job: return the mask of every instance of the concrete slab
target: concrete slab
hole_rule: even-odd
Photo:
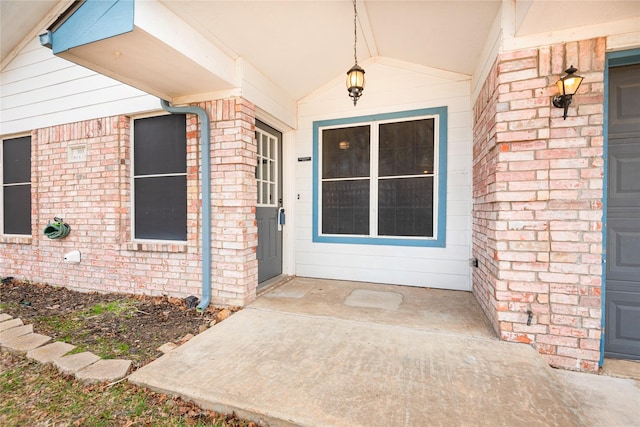
[[[21,319],[17,318],[16,319],[12,319],[4,321],[0,323],[0,332],[2,332],[12,328],[18,327],[23,325],[23,321]]]
[[[588,426],[595,426],[612,427],[616,426],[623,427],[640,426],[640,382],[632,379],[626,379],[561,370],[556,370],[555,374],[563,383],[567,385],[566,389],[574,396],[577,403],[577,409],[584,414],[588,414]]]
[[[357,426],[435,426],[468,425],[478,426],[547,425],[601,427],[637,425],[638,382],[551,369],[531,346],[497,341],[470,293],[336,281],[296,278],[263,295],[249,307],[131,375],[132,382],[192,400],[206,408],[227,412],[234,411],[255,421],[266,420],[270,425]],[[381,295],[374,292],[402,293],[402,302],[394,309],[346,304],[350,296]]]
[[[113,359],[107,359],[103,360],[100,360],[82,369],[75,373],[76,378],[86,383],[93,383],[117,381],[125,377],[132,363],[131,360]]]
[[[3,322],[9,320],[13,318],[12,316],[6,313],[0,313],[0,322]]]
[[[54,365],[62,372],[66,374],[74,374],[84,368],[100,360],[100,357],[90,352],[83,352],[65,356],[58,358],[53,361]]]
[[[0,345],[13,338],[24,335],[28,334],[33,333],[33,324],[19,326],[0,332]]]
[[[266,293],[251,304],[253,308],[306,315],[408,327],[428,331],[459,334],[497,339],[490,325],[470,292],[385,285],[357,282],[303,278],[296,278]],[[379,307],[357,306],[345,304],[349,297],[355,291],[369,291],[398,294],[402,295],[402,302],[396,309],[392,310]]]
[[[33,333],[29,333],[31,334],[22,335],[9,339],[2,343],[2,347],[12,351],[22,352],[26,352],[30,350],[34,349],[46,344],[51,341],[51,337],[39,334]]]
[[[55,360],[74,350],[76,346],[66,343],[57,341],[50,344],[31,350],[27,352],[27,358],[32,359],[44,364],[51,363]]]
[[[445,334],[413,328],[368,322],[247,308],[150,364],[134,372],[128,379],[134,383],[191,400],[206,408],[227,412],[232,411],[255,420],[266,420],[270,425],[333,426],[365,426],[480,425],[577,426],[586,424],[572,409],[576,404],[557,381],[551,369],[530,346],[456,334]]]
[[[362,289],[354,289],[345,300],[345,304],[352,307],[377,308],[385,310],[394,311],[398,310],[403,299],[403,295],[397,292],[381,291]]]

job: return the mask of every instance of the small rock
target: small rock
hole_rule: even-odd
[[[189,333],[190,334],[187,334],[178,341],[178,344],[181,345],[185,343],[194,337],[194,335]]]
[[[174,343],[170,342],[168,342],[157,348],[157,350],[163,352],[161,353],[166,354],[178,347],[178,345]]]
[[[231,315],[231,311],[230,310],[226,308],[217,313],[216,318],[216,319],[218,322],[222,321],[226,319]]]
[[[199,328],[199,333],[201,333],[207,330],[208,329],[207,325],[200,325]]]
[[[209,325],[211,327],[215,326],[217,322],[214,318],[213,321],[212,319]]]

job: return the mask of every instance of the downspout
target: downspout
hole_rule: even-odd
[[[177,107],[173,106],[167,101],[161,98],[161,105],[163,109],[171,113],[185,113],[198,115],[200,120],[201,128],[201,153],[202,165],[201,170],[202,192],[202,296],[202,300],[197,307],[197,311],[204,311],[210,303],[211,299],[211,202],[210,179],[210,120],[208,115],[205,110],[197,106],[191,106]]]

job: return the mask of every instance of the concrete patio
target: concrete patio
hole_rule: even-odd
[[[351,282],[296,278],[266,293],[248,307],[178,348],[132,374],[131,382],[193,401],[205,408],[237,414],[269,425],[334,426],[404,426],[499,425],[560,426],[632,425],[637,419],[640,390],[634,380],[567,372],[559,373],[549,367],[531,346],[498,341],[470,293]]]

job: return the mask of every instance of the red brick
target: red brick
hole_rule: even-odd
[[[522,343],[529,344],[534,341],[536,335],[523,333],[505,332],[504,331],[500,334],[502,339],[507,341],[518,342]]]
[[[536,339],[537,343],[546,344],[557,346],[570,347],[577,348],[579,344],[579,340],[574,337],[561,336],[555,335],[544,335],[540,334],[542,335],[538,335]]]
[[[487,249],[497,255],[488,272],[474,272],[474,288],[478,276],[487,277],[483,282],[484,309],[491,318],[491,299],[509,302],[509,312],[524,312],[528,303],[536,313],[536,330],[516,318],[492,323],[504,339],[517,340],[520,334],[532,333],[530,340],[540,339],[549,323],[549,333],[572,338],[572,349],[578,336],[592,340],[584,350],[598,351],[601,296],[593,291],[601,292],[602,212],[603,183],[602,132],[604,90],[603,77],[605,39],[593,39],[501,55],[500,65],[489,72],[501,83],[493,94],[493,102],[500,96],[500,102],[492,111],[490,102],[484,103],[486,118],[496,119],[489,127],[496,130],[495,141],[509,145],[494,151],[485,143],[486,133],[474,131],[474,158],[482,152],[484,170],[474,169],[474,215],[483,222],[474,221],[474,253]],[[569,110],[567,121],[561,117],[563,111],[550,107],[550,98],[557,91],[554,84],[568,66],[579,62],[581,75],[587,77]],[[579,370],[593,370],[595,365],[578,352],[558,354],[558,345],[536,341],[539,350],[552,365]],[[517,81],[525,74],[513,74],[515,70],[532,66],[537,55],[540,76]],[[515,272],[536,273],[535,280],[518,280]],[[509,173],[534,173],[531,178]],[[527,231],[535,231],[534,240],[519,240],[531,238]],[[536,289],[529,286],[543,284],[545,289]],[[536,128],[534,136],[523,131]],[[553,318],[548,314],[554,306]],[[490,279],[496,276],[503,280]]]
[[[542,344],[538,342],[536,342],[535,348],[539,353],[544,354],[550,355],[554,355],[556,351],[556,347],[552,345],[544,344]]]
[[[576,359],[583,360],[599,361],[599,351],[595,351],[591,350],[576,348],[570,348],[558,346],[557,350],[557,354],[560,356],[572,357]]]
[[[529,302],[535,302],[535,294],[531,294],[515,292],[505,292],[499,291],[495,293],[495,297],[497,301],[508,301]]]
[[[551,320],[552,324],[557,325],[563,325],[573,327],[577,327],[581,326],[580,317],[574,316],[563,315],[551,314]]]
[[[508,290],[516,292],[533,293],[545,293],[549,292],[549,288],[548,284],[544,283],[534,282],[510,282],[508,286]]]
[[[557,303],[571,305],[577,305],[579,302],[579,297],[576,295],[551,293],[550,298],[551,303]]]
[[[526,130],[528,131],[523,131],[501,132],[496,134],[496,142],[509,142],[526,141],[537,140],[537,132],[534,130]]]

